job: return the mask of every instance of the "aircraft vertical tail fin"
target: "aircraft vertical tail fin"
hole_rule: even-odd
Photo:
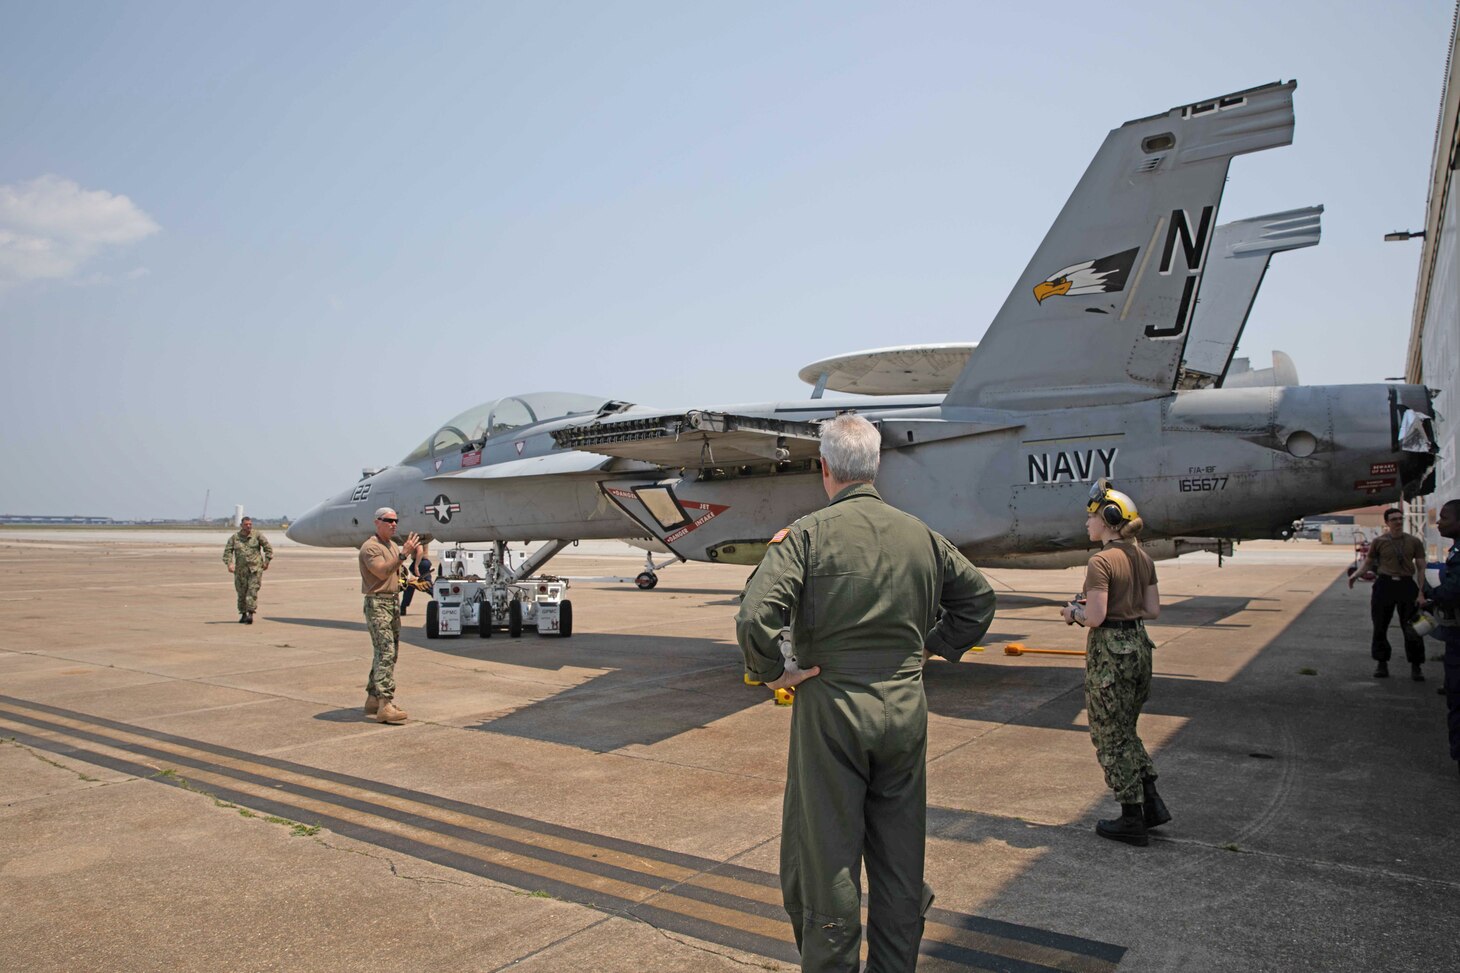
[[[1222,385],[1273,253],[1313,246],[1320,242],[1322,205],[1231,222],[1217,227],[1202,285],[1202,298],[1194,314],[1177,384],[1179,388],[1201,388]]]
[[[1277,82],[1123,124],[1108,136],[946,398],[944,405],[1008,408],[1056,408],[1100,402],[1134,401],[1171,391],[1175,384],[1216,225],[1216,215],[1231,157],[1291,143],[1294,123],[1292,94],[1297,82]]]

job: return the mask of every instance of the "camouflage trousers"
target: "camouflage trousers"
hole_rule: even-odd
[[[1150,691],[1153,646],[1142,624],[1133,629],[1095,628],[1088,632],[1085,689],[1090,734],[1107,783],[1121,804],[1143,803],[1142,776],[1155,777],[1154,766],[1137,732],[1137,720]]]
[[[399,608],[396,594],[366,595],[364,599],[364,613],[373,646],[373,661],[367,685],[367,693],[385,699],[393,699],[395,691],[394,669],[398,652],[400,625]]]
[[[235,566],[234,579],[239,614],[250,613],[256,611],[257,599],[261,584],[261,570],[254,570],[245,565]]]

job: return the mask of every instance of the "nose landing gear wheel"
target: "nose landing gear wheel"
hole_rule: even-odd
[[[559,618],[559,636],[563,638],[571,637],[572,633],[573,617],[572,604],[570,600],[565,600],[560,603]]]
[[[426,608],[425,623],[426,635],[428,639],[438,639],[440,634],[439,619],[439,614],[440,606],[436,601],[427,602]]]
[[[480,638],[490,638],[492,634],[492,612],[489,601],[482,601],[479,606],[479,622],[478,633]]]
[[[636,576],[635,581],[636,586],[642,590],[649,590],[655,588],[658,582],[658,578],[656,573],[645,571]]]
[[[508,632],[511,638],[521,637],[523,625],[522,606],[520,601],[514,599],[509,603],[508,612]]]

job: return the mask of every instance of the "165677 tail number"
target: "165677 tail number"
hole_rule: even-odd
[[[1191,492],[1207,492],[1224,490],[1228,481],[1228,476],[1222,475],[1220,476],[1182,478],[1178,480],[1178,491],[1184,493]]]

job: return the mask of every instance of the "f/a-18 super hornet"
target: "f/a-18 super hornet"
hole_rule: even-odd
[[[545,541],[518,573],[529,573],[575,539],[646,536],[683,559],[754,564],[774,531],[825,503],[817,470],[818,420],[853,409],[877,424],[884,440],[878,489],[889,502],[922,518],[981,565],[1058,566],[1082,561],[1088,544],[1081,513],[1090,484],[1103,477],[1139,500],[1153,557],[1171,557],[1189,550],[1228,550],[1232,540],[1281,536],[1303,515],[1424,493],[1433,462],[1431,391],[1411,384],[1238,386],[1231,357],[1270,253],[1317,242],[1316,209],[1217,226],[1216,215],[1231,158],[1291,142],[1294,82],[1270,84],[1132,121],[1111,132],[978,345],[889,349],[838,360],[802,372],[818,386],[808,400],[740,406],[658,410],[601,398],[548,394],[501,399],[448,422],[398,465],[374,471],[291,526],[289,537],[311,544],[354,545],[370,532],[370,510],[385,504],[398,509],[402,528],[456,541]],[[906,394],[829,396],[827,390]],[[1289,377],[1286,366],[1268,374],[1267,382]]]

